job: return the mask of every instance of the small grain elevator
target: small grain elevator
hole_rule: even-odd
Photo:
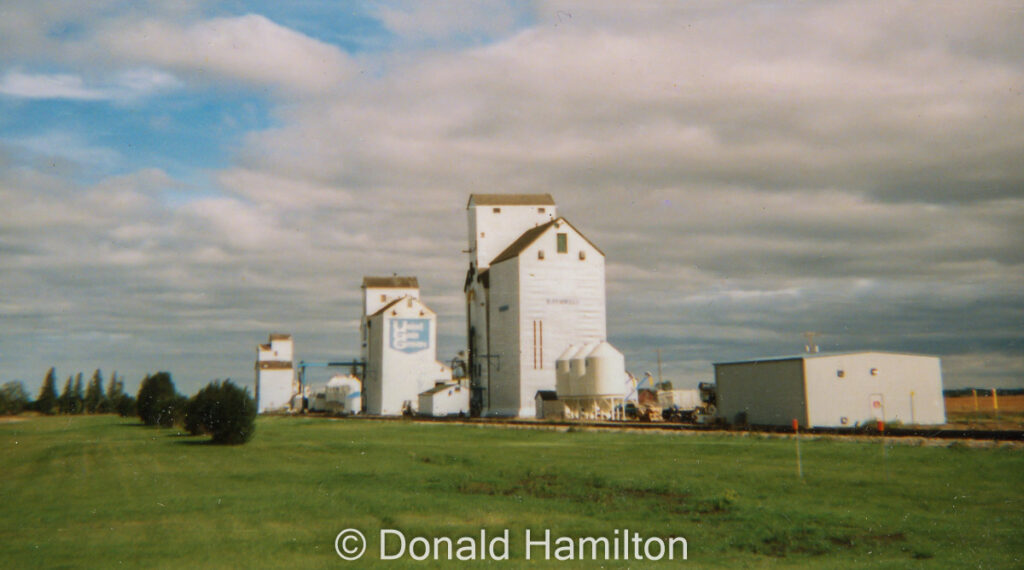
[[[400,298],[407,297],[420,298],[420,292],[417,278],[412,276],[395,276],[370,276],[364,277],[361,287],[363,293],[362,316],[360,322],[361,352],[361,358],[363,362],[367,362],[367,354],[368,332],[367,326],[368,318],[385,306]]]
[[[418,395],[440,383],[450,383],[452,378],[451,369],[436,360],[436,314],[416,297],[405,296],[386,304],[366,319],[367,335],[367,357],[363,387],[366,413],[378,415],[400,415],[407,411],[415,412],[418,406]]]
[[[257,411],[261,413],[290,410],[292,398],[298,391],[294,362],[294,347],[291,335],[285,334],[270,334],[268,343],[258,345],[255,366]]]

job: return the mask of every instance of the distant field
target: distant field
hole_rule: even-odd
[[[1007,568],[1024,566],[1024,450],[1003,448],[927,447],[827,440],[802,440],[804,480],[797,479],[794,440],[745,436],[510,430],[483,427],[301,418],[261,418],[251,444],[228,448],[205,445],[171,430],[155,430],[113,416],[35,418],[0,423],[0,445],[4,449],[0,480],[0,568],[57,567],[191,568],[196,567],[280,568],[385,565],[377,559],[377,534],[381,528],[399,529],[408,536],[477,536],[483,528],[493,536],[510,528],[510,560],[497,567],[524,567],[524,530],[561,536],[611,536],[617,528],[648,537],[686,537],[690,564],[700,567],[760,567]],[[349,526],[365,532],[371,545],[359,563],[344,562],[334,552],[334,537]],[[456,566],[448,561],[414,562],[405,557],[398,565],[424,568]],[[540,564],[555,568],[595,567],[593,561]],[[619,560],[608,567],[639,566]]]
[[[993,399],[991,395],[982,395],[980,392],[975,403],[975,397],[969,396],[945,397],[946,412],[982,412],[993,413],[997,411],[1010,413],[1015,412],[1024,412],[1024,395],[1002,396],[998,396],[998,411],[995,407],[996,402]]]

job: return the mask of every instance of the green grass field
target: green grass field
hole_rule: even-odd
[[[896,446],[851,441],[805,440],[801,443],[805,479],[798,481],[793,440],[755,437],[574,431],[564,432],[309,418],[260,418],[253,442],[239,447],[215,447],[169,430],[157,430],[111,416],[91,417],[35,417],[0,424],[3,453],[0,474],[0,568],[125,567],[362,567],[377,563],[377,534],[381,528],[399,529],[408,536],[476,536],[484,528],[493,536],[510,528],[510,560],[497,566],[524,567],[524,529],[551,529],[554,536],[610,536],[618,528],[649,537],[685,536],[690,564],[697,567],[760,567],[1019,568],[1024,566],[1024,450]],[[350,526],[367,534],[369,549],[359,563],[345,562],[334,553],[334,536]],[[480,566],[486,563],[415,562],[406,557],[395,565],[422,567]],[[594,561],[550,562],[548,568],[595,567]],[[657,564],[619,561],[605,567],[649,567]]]

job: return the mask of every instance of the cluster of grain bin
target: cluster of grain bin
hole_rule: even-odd
[[[624,356],[607,341],[568,346],[556,360],[556,393],[559,401],[563,402],[565,409],[565,417],[584,419],[621,419],[629,377],[625,370]]]
[[[306,388],[306,395],[308,402],[308,410],[314,412],[323,412],[341,415],[354,415],[362,412],[362,382],[355,375],[338,375],[334,376],[324,385]]]
[[[325,397],[328,412],[339,413],[349,415],[359,414],[362,410],[362,382],[356,377],[352,375],[336,375],[326,384]]]

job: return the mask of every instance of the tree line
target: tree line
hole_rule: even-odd
[[[58,394],[55,368],[51,368],[46,375],[38,396],[34,401],[30,398],[22,383],[17,381],[7,382],[0,389],[0,414],[16,414],[26,411],[36,411],[47,415],[58,414],[105,414],[116,413],[126,418],[136,414],[136,405],[135,398],[125,393],[123,380],[114,372],[105,386],[102,373],[98,368],[86,385],[81,372],[67,378],[62,391]]]
[[[114,373],[105,388],[101,371],[97,369],[86,385],[81,374],[69,376],[58,396],[55,368],[50,368],[35,401],[30,400],[21,382],[7,382],[0,389],[0,414],[15,414],[30,410],[49,415],[58,414],[118,414],[123,417],[137,415],[145,425],[164,427],[181,426],[193,435],[211,435],[213,443],[234,444],[244,443],[251,438],[257,413],[256,404],[246,388],[239,387],[229,380],[212,382],[190,398],[177,393],[170,373],[164,372],[144,376],[136,398],[125,393],[123,381]]]

